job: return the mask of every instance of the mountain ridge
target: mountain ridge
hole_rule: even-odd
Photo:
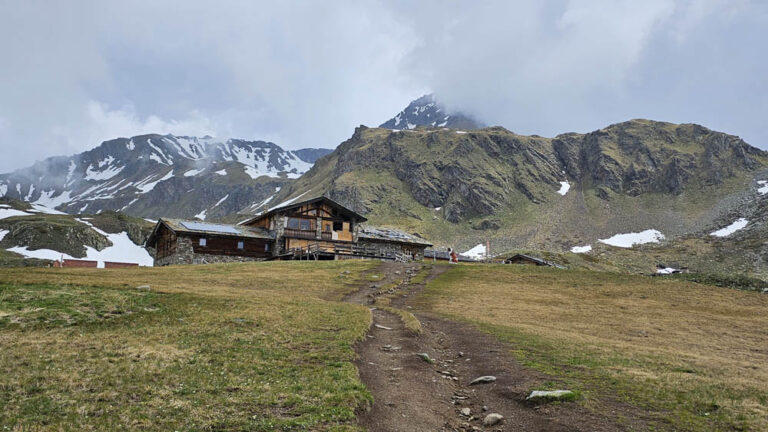
[[[220,213],[234,212],[264,199],[265,194],[306,172],[316,160],[331,150],[311,148],[288,152],[272,142],[234,139],[223,140],[171,135],[145,134],[127,138],[118,138],[106,141],[93,149],[71,156],[56,156],[0,176],[0,196],[32,202],[71,213],[96,212],[106,210],[118,210],[141,216],[158,217],[169,211],[174,215],[187,216],[204,211],[226,195],[225,186],[235,186],[237,198],[222,207]],[[199,202],[185,202],[184,193],[200,188],[208,192],[199,196]]]

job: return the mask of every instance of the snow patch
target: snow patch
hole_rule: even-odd
[[[132,263],[137,263],[141,266],[153,266],[153,259],[146,249],[133,243],[125,231],[118,234],[104,234],[113,245],[100,251],[86,245],[86,257],[82,258],[76,258],[54,250],[46,249],[30,250],[26,247],[13,247],[6,250],[13,252],[18,253],[28,258],[35,258],[52,260],[67,259],[77,259],[97,261],[97,267],[104,268],[104,261]]]
[[[678,271],[677,269],[669,267],[665,267],[667,268],[661,268],[657,269],[656,273],[659,274],[672,274]]]
[[[292,204],[294,202],[311,191],[312,190],[309,190],[293,198],[283,202],[279,204],[278,205],[268,209],[267,211],[271,211],[278,208]]]
[[[32,203],[32,208],[36,211],[40,213],[46,214],[61,215],[65,215],[66,213],[35,203]]]
[[[478,244],[478,245],[461,254],[462,255],[469,257],[475,260],[478,260],[486,257],[486,246],[483,244]]]
[[[574,246],[569,250],[573,253],[586,253],[592,251],[592,246],[590,245],[587,245],[583,246]]]
[[[0,208],[0,219],[11,218],[9,217],[20,216],[28,216],[32,214],[22,211],[10,208]]]
[[[227,175],[227,173],[225,169],[221,169],[223,170],[216,171],[215,174],[221,175],[223,176]]]
[[[468,132],[460,130],[459,130],[454,131],[458,134],[465,134]]]
[[[768,194],[768,180],[759,180],[761,181],[757,181],[757,182],[759,186],[757,190],[759,194],[764,195]]]
[[[2,197],[6,195],[8,188],[9,187],[5,184],[0,184],[0,197]]]
[[[599,239],[598,241],[615,247],[630,248],[635,245],[650,243],[658,243],[665,238],[663,234],[657,230],[650,229],[636,233],[617,234],[607,239]]]
[[[147,179],[143,180],[143,181],[135,186],[139,189],[141,194],[147,193],[154,189],[157,184],[163,181],[170,179],[173,175],[173,170],[172,170],[166,174],[166,175],[159,179],[148,183],[144,183]]]
[[[194,216],[194,217],[199,219],[201,220],[205,220],[207,216],[207,209],[204,209],[199,213]]]
[[[5,230],[4,230],[0,229],[0,241],[4,240],[2,239],[11,231]]]
[[[744,218],[740,218],[735,221],[729,225],[719,230],[715,231],[710,234],[711,236],[720,237],[727,237],[737,231],[742,229],[747,226],[748,220]]]
[[[108,180],[114,177],[122,171],[124,167],[109,166],[116,160],[111,156],[108,157],[94,164],[88,166],[84,180],[92,180],[99,181]]]
[[[43,191],[40,196],[32,205],[38,205],[43,206],[49,209],[53,209],[58,206],[62,204],[68,203],[72,200],[71,196],[70,191],[66,191],[61,193],[57,196],[52,196],[57,192],[53,189],[47,191]],[[58,214],[62,214],[59,211]]]
[[[570,186],[569,182],[565,181],[561,181],[560,184],[561,186],[557,193],[563,196],[568,192],[571,186]]]
[[[188,177],[195,176],[205,171],[205,168],[201,169],[194,169],[187,171],[183,174],[185,176],[183,177]]]
[[[229,194],[228,194],[225,196],[216,203],[213,207],[213,208],[217,207],[229,197]]]

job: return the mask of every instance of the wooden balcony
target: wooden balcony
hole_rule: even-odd
[[[313,240],[316,239],[316,230],[310,230],[290,229],[286,228],[283,234],[287,237],[305,239],[309,239]]]

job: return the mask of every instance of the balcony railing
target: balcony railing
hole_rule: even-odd
[[[298,238],[305,239],[316,239],[316,230],[310,230],[290,229],[286,228],[284,233],[286,237]]]

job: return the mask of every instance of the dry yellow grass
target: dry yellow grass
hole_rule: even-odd
[[[471,321],[513,343],[521,358],[537,368],[568,377],[588,395],[586,403],[594,402],[600,381],[608,389],[625,395],[631,402],[652,408],[678,428],[694,430],[743,428],[768,431],[768,296],[665,279],[579,271],[565,271],[517,266],[484,265],[457,267],[431,283],[419,301],[419,307]]]

